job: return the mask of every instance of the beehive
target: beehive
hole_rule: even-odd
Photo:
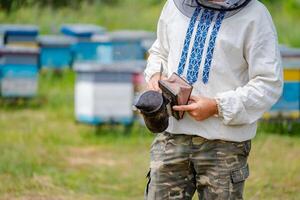
[[[38,86],[38,81],[39,59],[39,53],[38,49],[34,48],[22,47],[2,47],[0,50],[0,77],[1,97],[32,97],[36,95]]]
[[[37,43],[36,39],[38,35],[39,31],[38,27],[33,25],[29,25],[9,24],[2,24],[4,25],[0,25],[0,33],[2,34],[3,38],[3,44],[7,45],[16,46],[14,45],[23,46],[36,47]]]
[[[71,48],[71,47],[75,42],[76,40],[70,37],[59,35],[46,35],[42,36],[38,36],[38,42],[40,47],[40,51],[41,53],[40,58],[41,66],[48,68],[60,69],[62,68],[71,66],[71,65],[73,61],[73,54]]]
[[[136,73],[141,73],[146,65],[145,61],[130,61],[128,62],[119,62],[112,64],[100,64],[93,62],[75,63],[74,68],[77,74],[75,86],[75,111],[76,119],[80,122],[96,125],[106,123],[119,123],[127,125],[133,123],[134,117],[132,110],[132,107],[134,95],[134,91],[133,78]]]
[[[109,64],[114,62],[123,61],[136,60],[140,60],[145,58],[146,48],[148,48],[149,42],[151,39],[155,38],[155,35],[151,33],[143,31],[127,31],[126,30],[122,31],[113,32],[103,35],[94,35],[92,40],[101,44],[97,47],[97,62],[104,64]]]
[[[284,70],[284,86],[283,93],[281,97],[278,102],[274,105],[270,112],[265,115],[265,118],[273,118],[279,116],[292,119],[300,120],[300,63],[300,49],[293,49],[285,47],[281,47],[281,52]]]
[[[72,37],[76,39],[76,43],[72,46],[72,50],[74,53],[74,59],[78,61],[85,61],[96,60],[97,55],[96,54],[97,48],[99,44],[100,43],[94,42],[91,40],[92,36],[96,34],[100,34],[100,35],[105,33],[105,29],[102,27],[96,25],[90,24],[66,24],[61,27],[61,31],[64,35]]]

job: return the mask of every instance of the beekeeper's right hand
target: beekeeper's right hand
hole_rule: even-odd
[[[147,88],[148,90],[152,90],[156,91],[161,92],[161,89],[159,87],[158,82],[160,79],[163,80],[167,79],[167,77],[163,75],[160,76],[160,73],[155,73],[150,79],[148,83]]]

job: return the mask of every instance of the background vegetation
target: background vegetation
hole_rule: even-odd
[[[60,25],[66,23],[94,23],[106,27],[110,30],[121,29],[143,29],[155,31],[158,17],[161,9],[166,0],[71,0],[0,0],[0,7],[3,12],[0,12],[0,23],[31,23],[39,25],[42,33],[52,33],[58,32]],[[278,30],[280,42],[292,46],[300,47],[300,0],[264,0],[263,1],[269,9],[273,17]]]
[[[52,73],[41,73],[39,84],[39,98],[27,102],[22,100],[15,102],[0,100],[0,200],[138,200],[143,199],[143,193],[146,182],[145,175],[149,166],[149,149],[153,136],[137,123],[129,134],[124,134],[124,127],[114,127],[106,126],[101,129],[76,123],[74,117],[74,89],[75,75],[71,70],[67,70],[59,76]],[[60,25],[64,23],[95,23],[106,27],[110,30],[121,29],[143,29],[155,31],[155,26],[165,0],[38,0],[0,0],[0,23],[31,23],[39,25],[42,33],[57,33]],[[253,142],[252,151],[249,160],[251,174],[246,186],[246,199],[257,200],[255,199],[278,200],[284,199],[293,200],[300,200],[300,170],[300,137],[275,134],[282,131],[278,128],[263,124],[260,128],[257,136]],[[278,29],[280,41],[288,45],[300,47],[300,17],[299,0],[264,0],[270,10]],[[299,134],[299,125],[293,132]]]

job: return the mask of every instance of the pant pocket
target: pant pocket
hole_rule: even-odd
[[[246,165],[240,168],[231,171],[230,176],[231,180],[230,181],[230,198],[228,199],[241,200],[243,199],[243,194],[245,182],[246,180],[249,176],[249,167],[247,163]]]
[[[232,184],[233,183],[238,183],[246,180],[249,176],[249,167],[247,163],[246,166],[243,167],[235,170],[232,170],[230,175],[231,177]]]

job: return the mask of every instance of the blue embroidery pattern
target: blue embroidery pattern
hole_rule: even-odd
[[[190,44],[193,32],[194,32],[195,23],[196,23],[198,17],[201,10],[200,6],[199,8],[198,6],[195,10],[193,15],[190,21],[190,23],[187,31],[186,36],[184,43],[184,47],[183,48],[181,57],[177,72],[180,76],[181,75],[183,74],[186,63],[187,58]]]
[[[209,45],[207,50],[207,54],[204,66],[202,78],[203,83],[206,84],[208,83],[210,70],[213,57],[216,40],[217,36],[223,21],[225,16],[225,12],[219,12],[218,16],[217,17],[216,22],[213,28],[211,36],[209,41]]]
[[[194,84],[197,80],[198,79],[199,69],[201,62],[202,57],[205,44],[209,28],[213,20],[215,12],[207,9],[205,9],[201,17],[197,30],[195,38],[194,45],[192,49],[189,66],[187,74],[187,79],[190,84]]]

